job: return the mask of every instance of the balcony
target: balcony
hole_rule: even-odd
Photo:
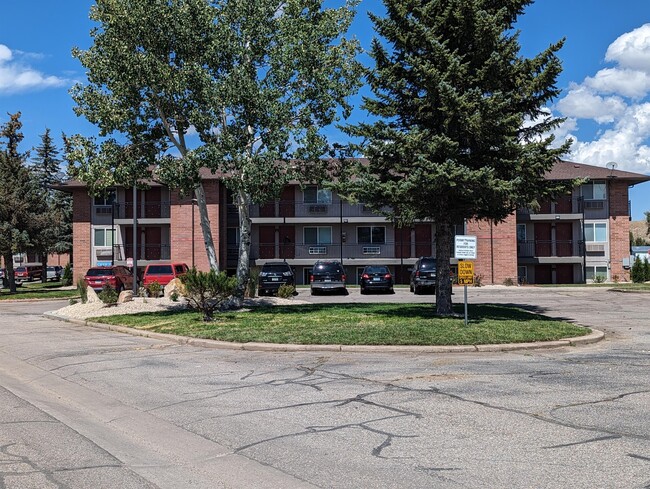
[[[138,245],[137,248],[138,252],[135,258],[139,260],[155,261],[160,260],[171,260],[171,249],[170,245],[156,244],[149,245],[145,244],[143,245]],[[113,257],[115,262],[124,261],[128,258],[134,258],[133,249],[133,245],[125,245],[117,244],[113,246]]]
[[[158,202],[143,202],[137,204],[138,215],[138,219],[169,219],[171,206],[170,201],[162,201]],[[116,220],[122,220],[133,219],[133,202],[126,202],[124,203],[115,203],[113,210],[113,218]]]
[[[555,258],[572,257],[578,257],[582,258],[584,254],[584,242],[576,240],[526,240],[517,242],[517,254],[518,258],[544,258],[551,257]]]
[[[362,217],[369,218],[378,217],[380,214],[373,212],[366,204],[351,204],[346,202],[322,203],[310,203],[291,201],[276,201],[262,205],[251,205],[250,210],[250,217],[254,219],[262,219],[323,218],[349,218]],[[227,215],[237,215],[237,207],[231,203],[227,208]]]

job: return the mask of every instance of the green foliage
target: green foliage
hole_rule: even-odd
[[[84,279],[80,277],[77,281],[77,290],[80,296],[82,304],[86,303],[88,299],[87,294],[87,285]]]
[[[505,279],[504,278],[503,285],[508,286],[513,286],[515,285],[515,281],[511,278],[509,277]]]
[[[544,136],[561,123],[546,111],[547,105],[561,92],[555,85],[562,68],[556,52],[562,47],[562,40],[531,59],[521,56],[515,25],[518,17],[532,0],[451,2],[447,1],[413,2],[409,0],[385,0],[387,17],[370,16],[380,38],[373,41],[371,52],[375,67],[366,74],[374,98],[364,98],[364,107],[374,118],[347,128],[348,133],[363,143],[348,146],[345,156],[363,154],[368,161],[343,160],[339,188],[351,199],[366,203],[400,225],[407,225],[416,220],[433,220],[436,224],[436,250],[439,276],[448,276],[453,245],[453,226],[467,219],[483,219],[499,223],[521,206],[572,187],[573,182],[561,183],[545,181],[544,175],[568,149],[568,143],[551,149],[552,137]],[[452,314],[451,284],[445,281],[437,289],[436,307],[440,315]]]
[[[157,281],[153,281],[148,287],[148,291],[150,295],[150,296],[155,298],[160,296],[162,289],[162,288],[161,284]]]
[[[294,295],[296,290],[294,286],[292,285],[286,284],[282,284],[278,289],[277,293],[278,297],[283,298],[292,298]]]
[[[64,268],[62,276],[62,285],[64,286],[68,286],[72,285],[73,279],[72,267],[70,263],[68,263]]]
[[[633,283],[642,283],[645,279],[644,266],[639,255],[638,254],[635,258],[631,268],[631,279]]]
[[[176,291],[172,291],[170,295],[170,299],[174,302],[177,302],[179,299],[179,293]]]
[[[606,278],[605,276],[600,274],[596,274],[594,278],[594,283],[600,284],[605,282]]]
[[[118,294],[114,288],[107,284],[102,287],[102,291],[97,294],[99,298],[103,303],[108,304],[116,304],[118,299]]]
[[[228,277],[225,272],[216,273],[213,269],[208,272],[197,271],[194,267],[184,275],[180,277],[186,288],[186,297],[190,306],[191,307],[200,311],[203,315],[203,320],[207,322],[213,320],[214,311],[221,307],[229,297],[231,297],[235,289],[237,281],[235,277]]]
[[[644,259],[642,268],[643,272],[643,282],[650,281],[650,261],[649,263],[647,259]]]
[[[483,275],[479,274],[475,274],[474,277],[474,287],[481,287],[482,285]]]
[[[74,305],[78,303],[78,300],[74,298],[70,298],[69,301],[69,305]]]

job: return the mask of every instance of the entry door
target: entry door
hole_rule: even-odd
[[[161,187],[151,187],[145,194],[145,218],[161,218]]]
[[[540,257],[547,257],[552,256],[551,251],[551,223],[536,223],[534,228],[535,238],[535,256]]]
[[[280,212],[280,217],[295,217],[295,190],[293,186],[286,186],[281,193],[279,210]]]
[[[572,223],[556,223],[556,256],[560,257],[567,256],[573,256],[574,254],[573,250],[572,231]]]
[[[145,260],[161,260],[161,227],[145,227]]]
[[[259,235],[260,259],[271,259],[275,258],[275,226],[259,226]]]
[[[410,228],[406,228],[395,228],[395,252],[394,254],[395,258],[409,258],[411,254],[411,232]]]
[[[535,265],[535,284],[552,284],[552,272],[551,265]]]
[[[573,275],[573,264],[557,264],[556,267],[556,280],[558,284],[571,284],[574,282]]]

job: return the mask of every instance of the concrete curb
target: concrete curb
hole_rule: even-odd
[[[458,353],[485,352],[504,352],[524,350],[550,349],[571,346],[579,346],[595,343],[603,339],[605,335],[602,331],[591,329],[591,333],[583,336],[553,341],[541,342],[476,345],[427,346],[413,345],[319,345],[281,344],[255,342],[241,343],[195,338],[162,333],[152,332],[122,326],[97,323],[85,320],[69,318],[46,312],[42,316],[52,319],[95,328],[186,345],[215,349],[278,352],[317,352],[321,351],[334,352],[357,353]]]

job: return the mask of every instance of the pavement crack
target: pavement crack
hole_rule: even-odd
[[[571,447],[591,443],[610,440],[615,439],[619,439],[622,437],[619,435],[609,435],[605,436],[599,437],[577,442],[569,443],[565,444],[553,445],[554,446],[541,447],[544,449],[555,449],[560,448]]]

